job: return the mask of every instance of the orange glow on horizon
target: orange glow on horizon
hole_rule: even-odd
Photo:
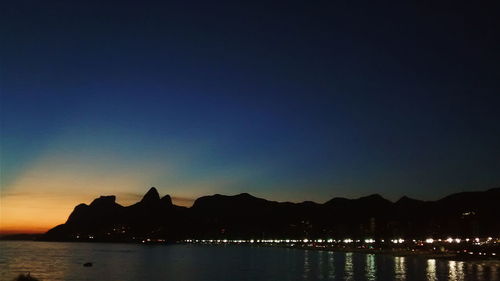
[[[17,195],[12,195],[2,196],[1,200],[0,215],[0,233],[36,233],[45,232],[49,229],[57,225],[64,223],[74,207],[75,200],[69,200],[63,196],[52,195],[51,197],[42,194],[32,193],[34,194],[25,193]]]
[[[75,152],[71,150],[63,150],[51,149],[31,162],[16,178],[9,182],[0,182],[0,233],[35,233],[44,232],[58,225],[63,224],[76,206],[81,203],[90,204],[92,200],[102,195],[116,195],[117,203],[123,206],[127,206],[138,202],[151,186],[156,186],[160,192],[160,196],[170,195],[175,205],[189,207],[193,204],[195,198],[208,194],[219,193],[229,186],[235,186],[246,174],[228,176],[223,174],[217,176],[185,178],[178,177],[183,167],[180,163],[190,162],[182,157],[170,156],[170,162],[164,162],[164,156],[160,159],[137,159],[133,162],[122,157],[118,154],[94,151]]]
[[[153,157],[135,158],[132,162],[129,154],[122,154],[112,150],[90,150],[80,151],[63,146],[55,145],[30,162],[15,178],[8,182],[0,181],[0,233],[28,233],[43,232],[65,222],[75,206],[81,203],[90,204],[92,200],[102,195],[116,195],[117,203],[123,206],[127,206],[138,202],[151,186],[156,186],[160,192],[160,197],[169,194],[176,205],[190,207],[196,197],[214,192],[220,192],[221,187],[234,185],[235,180],[224,175],[217,177],[212,176],[208,179],[195,177],[188,179],[177,177],[191,159],[188,152],[181,156],[174,154],[157,155]]]
[[[37,233],[43,233],[56,226],[65,222],[75,206],[81,203],[90,204],[92,200],[98,196],[91,195],[81,199],[73,198],[61,198],[61,196],[54,195],[54,198],[43,198],[38,194],[25,194],[17,196],[8,196],[1,198],[0,215],[0,234],[15,234],[24,233],[28,234]],[[184,198],[179,198],[173,197],[173,203],[182,206],[191,206],[192,200]]]
[[[150,164],[151,168],[144,164],[142,168],[148,168],[149,173],[118,163],[108,161],[104,158],[87,159],[81,156],[53,153],[41,157],[33,162],[30,166],[13,181],[7,184],[2,182],[0,192],[0,233],[29,233],[44,232],[56,226],[65,222],[75,206],[81,203],[89,204],[93,199],[102,195],[116,195],[119,203],[124,204],[135,203],[143,196],[135,192],[139,186],[147,190],[148,182],[155,174],[165,170],[164,166]]]
[[[0,228],[0,235],[20,234],[42,234],[48,231],[51,227],[47,228],[16,228],[18,229],[12,228],[6,229]]]

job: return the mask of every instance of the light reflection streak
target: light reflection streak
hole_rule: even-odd
[[[353,253],[349,252],[345,254],[345,258],[344,273],[344,280],[353,280],[351,279],[353,276]]]
[[[322,271],[324,264],[323,258],[324,259],[325,252],[321,251],[317,254],[319,255],[318,260],[318,274],[320,279],[324,279],[323,270]]]
[[[334,261],[335,263],[334,256],[334,252],[328,252],[328,259],[329,271],[328,278],[331,279],[335,279],[335,268]]]
[[[371,281],[376,279],[376,270],[375,259],[375,255],[371,254],[367,254],[366,257],[366,264],[365,269],[366,275],[366,279]]]
[[[405,257],[395,257],[395,262],[394,266],[395,278],[397,280],[405,280],[406,278],[406,272],[405,261]]]
[[[497,272],[497,266],[494,266],[490,267],[490,273],[491,281],[497,281],[500,276]]]
[[[484,273],[483,266],[481,264],[477,264],[476,275],[478,280],[484,280]]]
[[[449,273],[448,275],[450,280],[455,281],[463,281],[464,279],[464,273],[463,269],[464,267],[463,262],[449,261],[448,267],[449,269]]]
[[[303,277],[306,281],[307,280],[309,279],[310,265],[309,251],[307,250],[305,250],[304,255],[304,268]]]
[[[436,260],[434,259],[428,259],[427,262],[426,272],[426,276],[428,281],[437,281],[436,270]]]

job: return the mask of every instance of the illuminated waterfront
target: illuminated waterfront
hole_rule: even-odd
[[[277,246],[310,249],[341,251],[353,251],[371,253],[391,253],[401,255],[420,255],[446,257],[452,257],[488,259],[498,260],[498,254],[500,246],[500,239],[491,237],[481,238],[477,237],[473,238],[455,238],[449,237],[445,239],[437,238],[428,238],[424,240],[396,238],[392,239],[379,239],[367,238],[362,240],[349,238],[343,239],[310,239],[306,238],[302,239],[254,239],[242,240],[220,239],[188,239],[181,242],[191,244],[244,244],[268,246]],[[154,240],[149,239],[141,241],[142,243],[155,242]]]

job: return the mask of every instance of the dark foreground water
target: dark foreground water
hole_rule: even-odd
[[[0,280],[12,280],[18,273],[30,271],[32,275],[46,281],[51,280],[113,280],[128,281],[157,280],[198,281],[275,280],[280,281],[297,280],[471,280],[500,281],[500,263],[491,262],[487,263],[437,260],[418,257],[396,257],[381,255],[319,251],[243,246],[164,245],[153,246],[126,244],[70,243],[30,242],[14,242],[0,241]],[[82,267],[84,262],[93,262],[93,267]]]

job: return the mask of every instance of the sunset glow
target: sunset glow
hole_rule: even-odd
[[[196,198],[206,195],[247,193],[272,200],[298,202],[310,200],[321,203],[334,197],[356,198],[375,192],[395,202],[404,195],[423,200],[435,200],[456,192],[486,190],[500,185],[500,150],[498,52],[492,16],[477,12],[469,21],[445,12],[449,7],[428,13],[426,4],[417,13],[413,4],[400,2],[401,10],[386,9],[374,1],[366,10],[333,1],[302,7],[296,3],[283,5],[232,2],[219,7],[209,2],[186,6],[161,2],[149,4],[100,2],[62,3],[4,1],[6,7],[2,9],[0,97],[0,231],[41,231],[64,222],[75,204],[90,202],[101,195],[116,195],[120,204],[133,204],[153,185],[163,195],[169,194],[176,204],[190,206]]]

